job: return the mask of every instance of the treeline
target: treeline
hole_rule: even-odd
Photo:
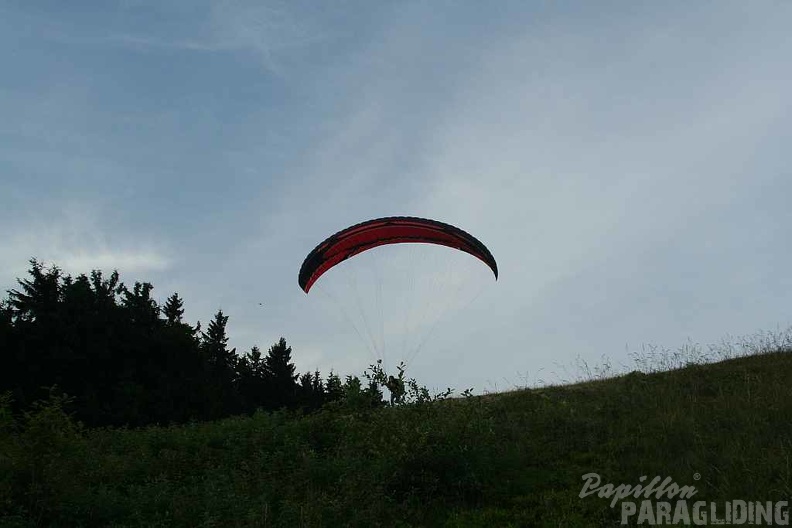
[[[309,412],[349,396],[370,406],[384,405],[383,395],[377,383],[349,376],[344,380],[331,371],[325,379],[319,371],[298,374],[292,360],[292,350],[282,337],[263,354],[257,346],[242,355],[227,347],[227,316],[219,310],[204,330],[183,321],[184,300],[175,292],[161,306],[152,296],[153,284],[137,282],[130,289],[122,283],[116,270],[109,277],[97,270],[74,277],[32,259],[28,279],[17,279],[20,289],[11,289],[0,303],[0,393],[10,392],[17,411],[26,409],[54,388],[70,397],[75,417],[90,426],[111,426],[179,423],[194,420],[211,420],[237,414],[248,414],[257,410],[302,409]]]

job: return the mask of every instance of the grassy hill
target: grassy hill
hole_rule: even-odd
[[[58,397],[42,405],[25,419],[15,421],[4,410],[0,440],[0,525],[9,526],[600,526],[619,524],[621,509],[595,494],[580,499],[584,473],[598,473],[604,483],[637,485],[641,476],[671,477],[678,485],[696,486],[696,501],[780,501],[792,497],[792,353],[783,347],[772,352],[649,374],[636,372],[618,377],[576,384],[365,411],[338,405],[309,416],[263,413],[209,423],[127,430],[84,430],[68,418]]]

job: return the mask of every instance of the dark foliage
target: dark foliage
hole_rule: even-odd
[[[237,414],[251,414],[258,409],[273,410],[282,408],[315,411],[328,402],[341,398],[344,391],[339,377],[332,374],[325,385],[318,371],[300,376],[292,362],[292,350],[282,336],[263,356],[257,346],[240,357],[234,349],[229,349],[226,328],[229,317],[219,310],[203,332],[199,323],[194,327],[184,322],[184,300],[174,292],[161,307],[153,296],[153,284],[137,281],[130,289],[122,283],[117,272],[107,276],[97,270],[73,278],[54,266],[48,268],[33,258],[28,278],[18,280],[19,288],[8,291],[8,298],[0,302],[0,392],[10,391],[17,412],[29,409],[32,403],[46,396],[52,386],[70,396],[70,407],[76,418],[89,426],[136,426],[216,419]]]

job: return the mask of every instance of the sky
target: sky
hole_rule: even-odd
[[[792,236],[792,3],[783,1],[622,2],[544,1],[180,1],[36,2],[7,0],[0,3],[0,290],[13,289],[33,256],[73,274],[118,269],[123,282],[150,281],[160,303],[175,291],[185,300],[187,322],[206,324],[220,308],[229,318],[230,345],[243,353],[255,345],[265,350],[282,335],[292,347],[296,369],[359,375],[372,360],[372,350],[317,296],[304,294],[297,284],[297,271],[308,252],[328,235],[359,221],[391,215],[414,215],[452,223],[484,241],[497,260],[501,276],[481,283],[476,296],[437,324],[407,371],[428,387],[484,392],[565,379],[575,364],[626,363],[646,346],[676,347],[790,327]],[[459,257],[448,249],[443,269],[452,274]],[[420,288],[418,306],[441,301]],[[382,299],[402,293],[380,282]],[[425,277],[425,263],[404,271]]]

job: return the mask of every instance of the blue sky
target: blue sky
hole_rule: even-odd
[[[606,355],[618,364],[646,343],[675,348],[690,341],[703,343],[790,326],[790,245],[792,178],[792,4],[785,2],[471,2],[451,1],[353,2],[126,2],[3,2],[0,6],[0,191],[0,288],[13,288],[34,256],[75,273],[118,268],[124,282],[151,281],[160,301],[176,290],[185,298],[187,320],[207,322],[220,307],[229,317],[230,344],[240,351],[269,346],[283,334],[293,347],[298,368],[360,373],[372,357],[297,287],[297,272],[304,256],[328,234],[364,219],[397,214],[424,216],[456,224],[487,243],[502,272],[467,308],[440,324],[410,369],[427,386],[491,390],[527,380],[552,379],[579,357],[593,365]]]

